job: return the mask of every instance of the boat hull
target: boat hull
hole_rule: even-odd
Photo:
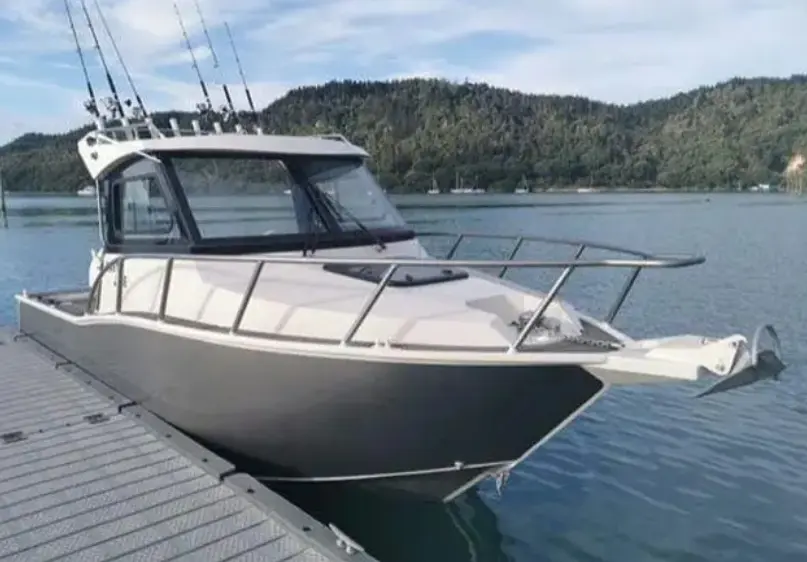
[[[332,358],[244,349],[204,341],[205,331],[199,330],[199,339],[164,332],[156,322],[153,330],[112,318],[109,323],[81,324],[20,299],[19,305],[19,330],[148,410],[266,480],[328,483],[344,481],[394,488],[439,499],[448,499],[487,473],[518,459],[600,394],[604,383],[579,366],[476,366],[420,364]]]

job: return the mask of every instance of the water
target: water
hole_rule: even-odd
[[[462,208],[452,208],[457,196],[400,197],[403,214],[421,230],[464,230],[583,238],[659,251],[706,254],[707,264],[688,269],[642,274],[616,324],[634,335],[751,332],[759,322],[773,321],[779,329],[789,367],[780,383],[765,382],[734,392],[698,400],[692,397],[702,385],[651,387],[611,390],[609,394],[515,471],[501,499],[490,482],[449,508],[333,490],[326,495],[310,492],[285,492],[323,520],[335,522],[383,561],[494,561],[783,561],[807,559],[807,308],[803,301],[807,282],[807,205],[787,195],[672,195],[544,194],[518,197],[530,207],[497,206],[515,199],[474,195],[462,197]],[[9,198],[11,229],[0,232],[0,324],[15,323],[14,293],[23,289],[38,290],[86,285],[90,249],[98,243],[91,199]],[[565,296],[582,308],[604,313],[621,276],[599,271],[576,273]],[[505,255],[505,246],[472,243],[460,252],[460,257]],[[525,248],[524,257],[560,258],[567,254],[539,246]],[[517,273],[512,276],[529,283],[547,283],[549,276]]]

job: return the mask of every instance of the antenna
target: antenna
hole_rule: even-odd
[[[214,68],[218,71],[221,85],[227,104],[222,108],[222,112],[225,116],[225,121],[234,118],[237,122],[237,126],[240,130],[240,123],[227,85],[222,73],[217,55],[211,38],[198,0],[194,0],[195,5],[211,54]]]
[[[121,54],[116,41],[110,30],[106,19],[102,11],[98,0],[93,0],[101,22],[104,29],[112,45],[119,63],[123,70],[134,95],[140,111],[142,114],[142,118],[148,118],[149,115],[147,111],[140,95],[128,69]],[[136,115],[135,118],[141,117]]]
[[[94,46],[98,54],[100,61],[105,72],[107,81],[113,97],[107,102],[108,108],[114,119],[117,115],[123,121],[126,117],[114,81],[112,78],[96,33],[88,10],[87,9],[85,0],[81,0],[81,6],[85,16],[94,41]]]
[[[247,82],[234,40],[228,22],[224,23],[228,37],[237,65],[249,106],[256,120],[256,131],[258,134],[262,134],[261,123],[261,118],[255,107],[251,93],[249,88]]]
[[[84,104],[85,109],[93,116],[100,129],[103,121],[99,110],[97,101],[89,74],[81,45],[79,41],[74,21],[68,0],[64,0],[64,4],[70,26],[75,43],[77,52],[84,75],[89,96],[89,98]]]
[[[204,98],[204,103],[197,104],[197,109],[204,119],[213,109],[213,105],[211,101],[207,87],[203,78],[194,53],[179,9],[175,1],[172,3],[177,16],[187,48],[191,57],[192,65],[197,75]]]

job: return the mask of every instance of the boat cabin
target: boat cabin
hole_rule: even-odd
[[[88,170],[97,183],[104,249],[107,254],[150,253],[235,255],[375,245],[383,248],[385,244],[414,239],[415,234],[386,196],[365,164],[367,153],[342,137],[303,137],[231,134],[137,139],[120,142],[92,132],[79,142],[79,151]]]

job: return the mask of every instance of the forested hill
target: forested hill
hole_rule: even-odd
[[[492,190],[511,190],[524,177],[534,185],[663,186],[674,188],[688,186],[718,187],[780,182],[781,173],[794,152],[807,148],[807,76],[796,76],[789,79],[737,79],[663,99],[626,106],[606,104],[578,97],[530,95],[479,84],[455,84],[439,80],[416,79],[390,82],[336,82],[293,90],[263,110],[267,125],[275,133],[340,132],[373,154],[372,164],[384,185],[396,191],[421,191],[429,188],[432,172],[442,187],[449,187],[458,171],[467,181]],[[0,164],[9,190],[72,191],[88,182],[74,147],[86,128],[59,135],[27,134],[0,148]],[[165,123],[169,114],[160,114],[157,121]]]

